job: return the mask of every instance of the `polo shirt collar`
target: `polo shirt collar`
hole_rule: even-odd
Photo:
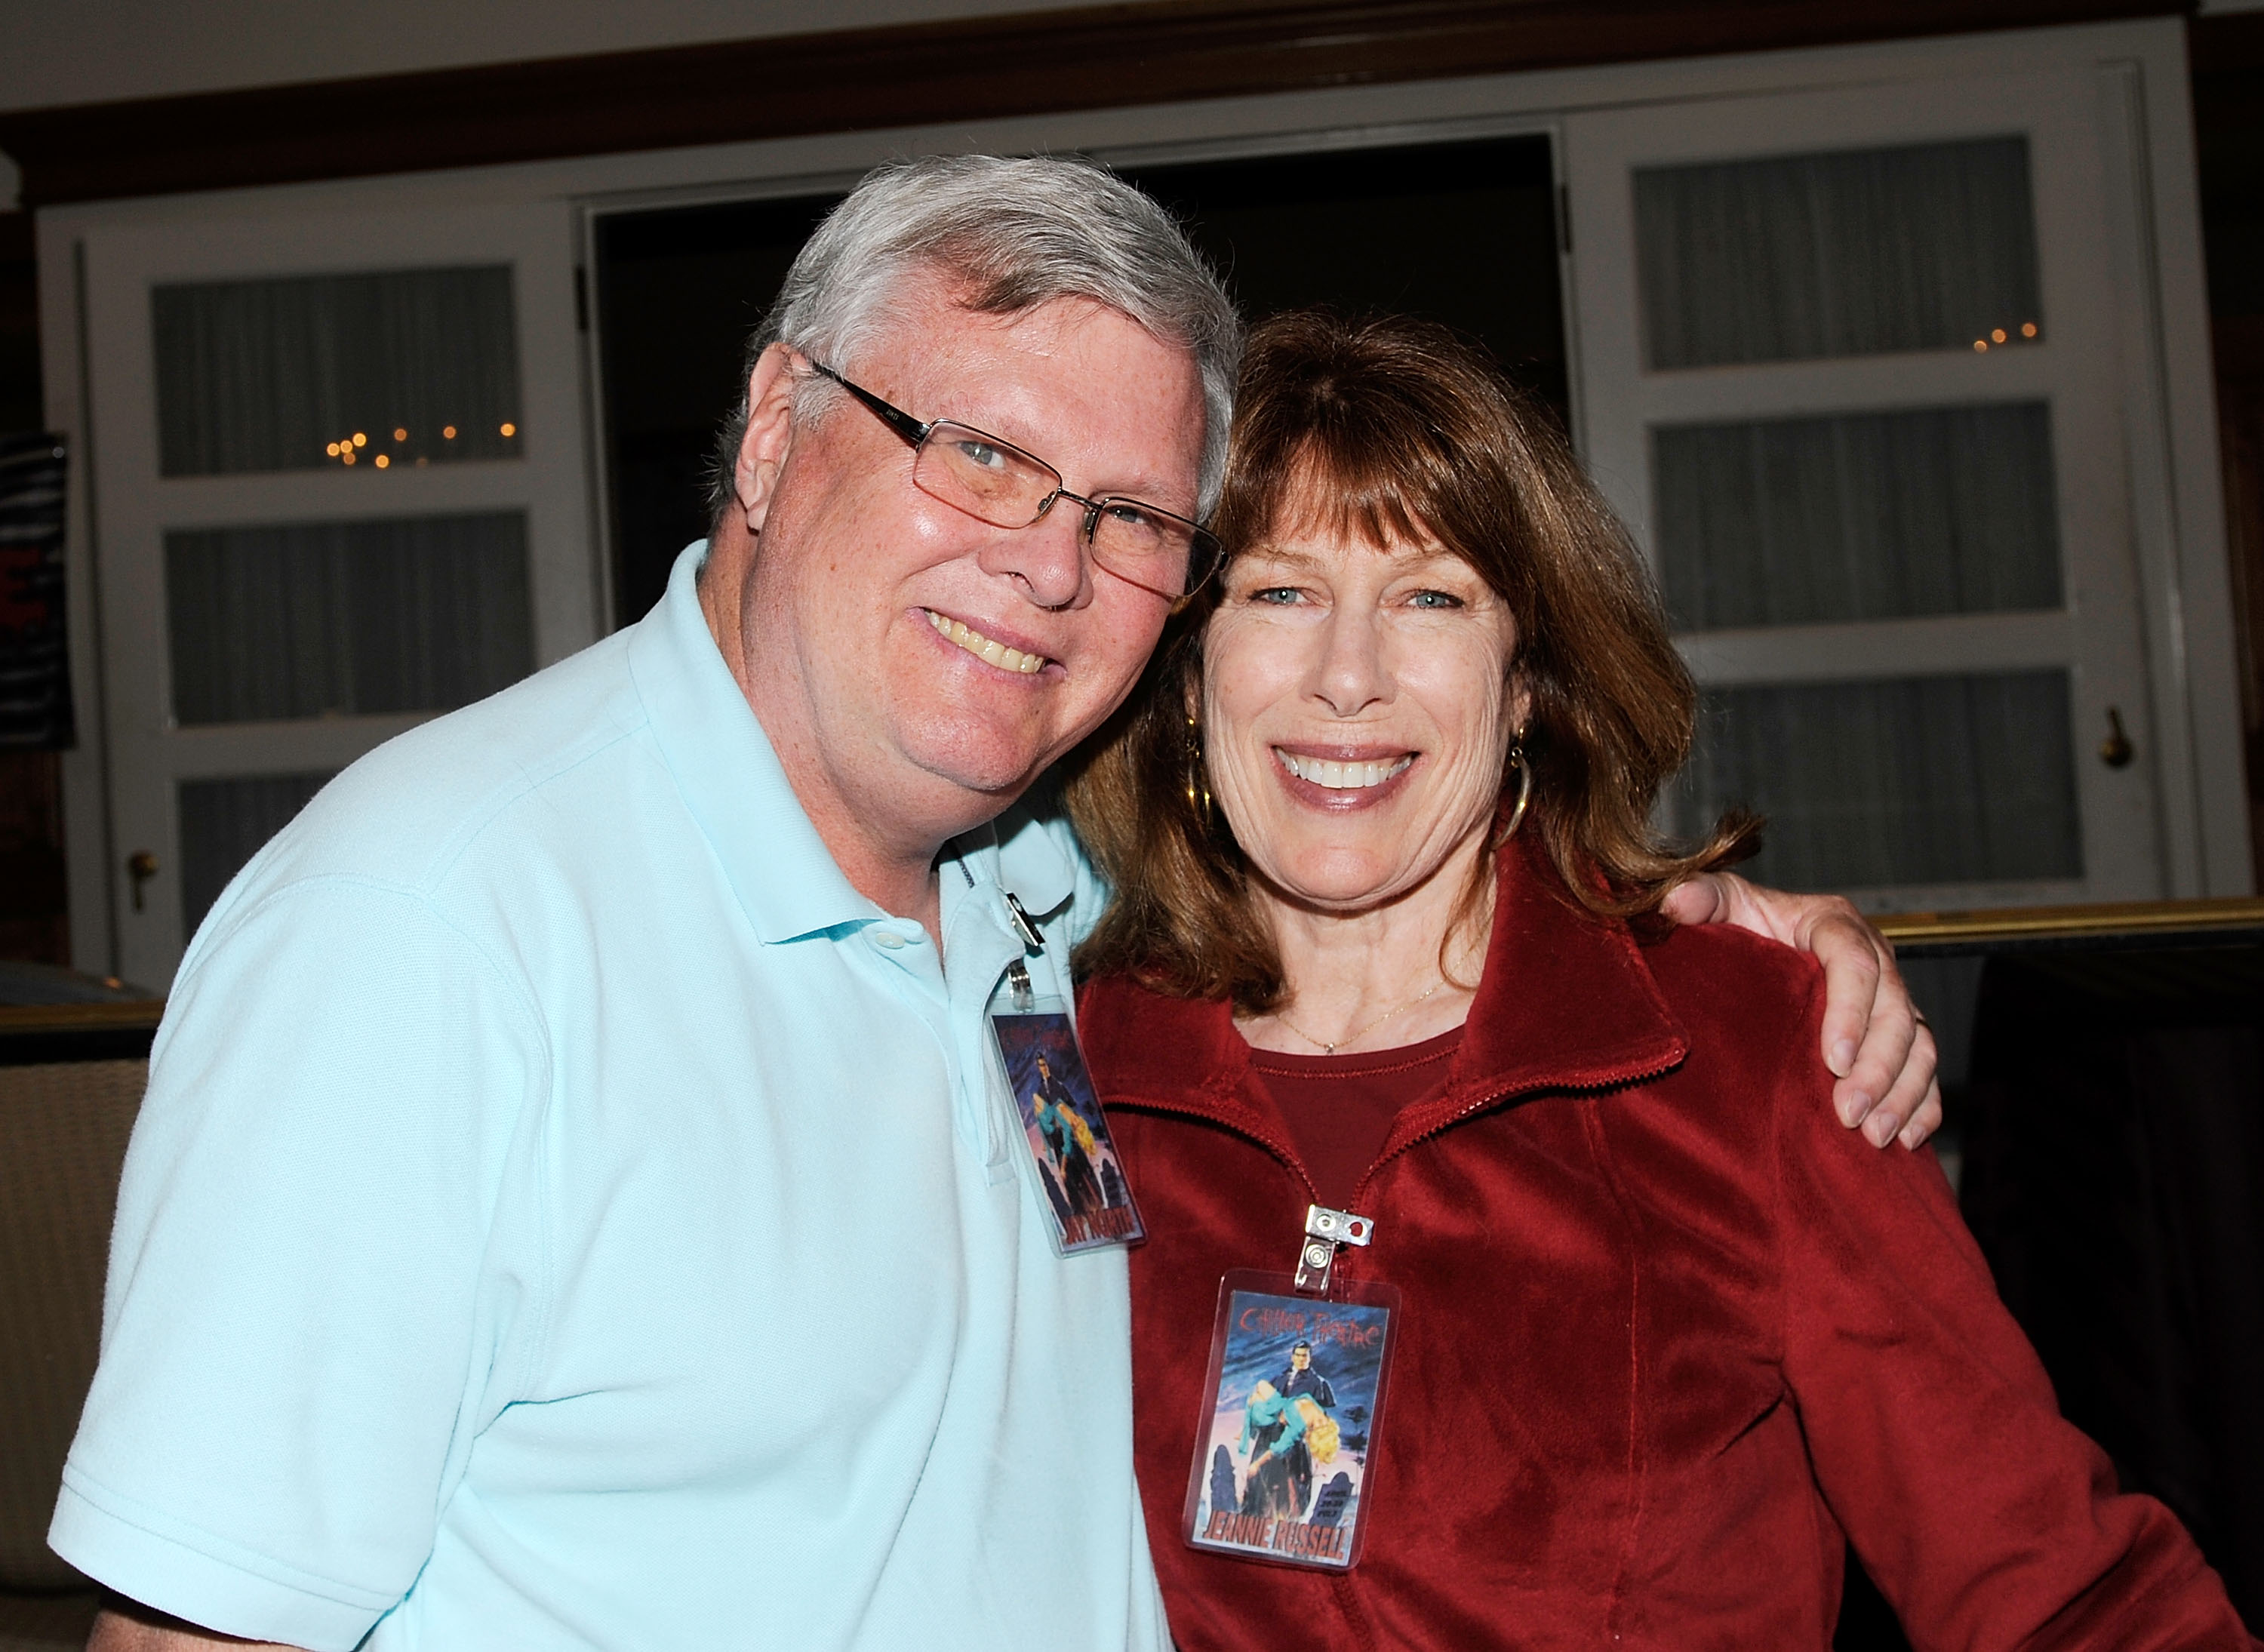
[[[976,883],[990,881],[1013,894],[1032,918],[1041,922],[1063,909],[1076,891],[1076,866],[1058,831],[1048,828],[1048,819],[1063,812],[1050,788],[1041,786],[998,819],[953,841],[946,858],[956,855],[974,871]]]
[[[850,884],[803,810],[768,739],[720,654],[699,603],[695,582],[708,549],[702,540],[680,553],[660,604],[632,628],[628,644],[630,671],[659,749],[686,805],[720,860],[742,908],[762,942],[775,943],[889,916]]]

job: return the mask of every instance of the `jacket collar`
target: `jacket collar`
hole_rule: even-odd
[[[1402,1114],[1382,1151],[1387,1156],[1420,1137],[1494,1105],[1546,1091],[1607,1090],[1663,1073],[1683,1061],[1687,1047],[1625,924],[1596,918],[1572,902],[1534,837],[1502,852],[1494,925],[1480,984],[1442,1096]],[[1110,1106],[1145,1106],[1204,1116],[1283,1151],[1280,1120],[1252,1100],[1249,1047],[1234,1027],[1227,1004],[1171,999],[1117,978],[1094,983],[1082,1027],[1088,1054]]]

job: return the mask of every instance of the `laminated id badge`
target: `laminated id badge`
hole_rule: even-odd
[[[992,1012],[990,1020],[1041,1199],[1051,1216],[1056,1246],[1065,1256],[1145,1238],[1121,1163],[1085,1062],[1070,1017],[1059,1001],[1034,996],[1027,968],[1018,960],[1008,971],[1012,1008]]]
[[[1237,1270],[1223,1279],[1184,1517],[1183,1537],[1194,1548],[1252,1560],[1339,1571],[1348,1570],[1361,1556],[1399,1300],[1389,1285],[1339,1283],[1328,1298],[1298,1293],[1291,1276]]]

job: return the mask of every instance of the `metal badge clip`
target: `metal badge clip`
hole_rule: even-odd
[[[1022,959],[1015,959],[1008,965],[1006,974],[1013,1010],[1016,1014],[1028,1015],[1035,1012],[1035,999],[1032,977]]]
[[[1044,955],[1045,945],[1041,932],[1013,893],[1008,891],[1005,895],[1012,923],[1028,952],[1034,955]]]
[[[1304,1239],[1300,1250],[1295,1276],[1295,1289],[1309,1293],[1326,1293],[1337,1250],[1342,1244],[1365,1247],[1370,1243],[1374,1224],[1371,1219],[1358,1214],[1311,1205],[1306,1213]]]

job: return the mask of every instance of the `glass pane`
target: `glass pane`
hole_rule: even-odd
[[[183,725],[450,709],[505,687],[533,669],[526,520],[520,511],[469,516],[177,531],[164,536],[174,716]]]
[[[1706,629],[2057,608],[2063,603],[2049,408],[2043,402],[1660,428],[1652,432],[1661,582],[1679,628]]]
[[[1658,369],[2017,344],[2041,337],[2043,322],[2027,139],[2006,138],[1649,169],[1634,172],[1638,271],[1649,366]]]
[[[294,817],[333,775],[318,772],[250,778],[182,781],[178,788],[184,934],[192,934],[227,884],[260,847]]]
[[[159,286],[152,293],[162,475],[179,476],[346,467],[392,467],[457,460],[515,458],[520,450],[519,388],[511,268],[495,266]]]
[[[1671,800],[1674,830],[1694,836],[1733,804],[1753,808],[1770,817],[1763,852],[1745,870],[1771,885],[1805,889],[2077,879],[2084,875],[2072,754],[2067,674],[2050,671],[1856,682],[1717,687],[1706,690],[1698,750]]]

